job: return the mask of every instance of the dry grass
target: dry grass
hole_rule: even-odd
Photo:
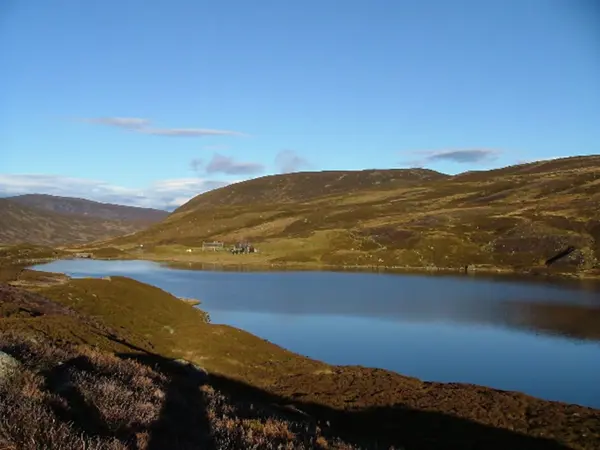
[[[3,387],[0,403],[0,437],[18,449],[63,449],[67,448],[118,449],[130,448],[128,444],[137,440],[140,434],[144,434],[159,413],[163,395],[160,387],[165,381],[164,377],[133,361],[124,361],[112,355],[87,347],[69,346],[55,346],[43,336],[20,335],[15,333],[3,333],[0,338],[0,349],[12,355],[22,363],[20,374]]]
[[[62,214],[51,211],[29,207],[8,199],[0,199],[0,244],[16,244],[23,243],[45,245],[71,245],[91,242],[97,240],[119,236],[146,228],[150,224],[146,221],[111,220],[74,214]]]
[[[24,270],[27,266],[42,262],[46,262],[64,256],[65,252],[60,250],[43,246],[27,245],[6,246],[0,246],[0,282],[5,282],[17,280],[21,275],[27,274],[33,276],[30,272]]]
[[[108,220],[143,223],[149,224],[157,222],[167,217],[169,213],[167,211],[148,208],[103,203],[77,198],[40,194],[28,194],[10,197],[10,200],[24,206],[63,214],[68,214],[78,216],[85,216]]]
[[[216,440],[225,448],[267,449],[271,450],[288,449],[325,449],[329,448],[354,450],[358,447],[345,443],[337,438],[330,438],[323,436],[321,428],[309,420],[291,420],[279,416],[273,409],[259,403],[238,402],[208,386],[201,388],[208,399],[208,415]]]
[[[22,366],[19,374],[0,386],[0,441],[5,448],[32,449],[150,449],[173,448],[265,449],[356,448],[349,446],[335,446],[339,440],[331,441],[322,436],[317,428],[271,416],[266,418],[252,405],[236,402],[209,386],[192,383],[192,379],[159,367],[153,369],[132,359],[122,358],[87,346],[57,345],[40,336],[5,333],[0,336],[0,350],[10,354],[21,362]]]
[[[237,264],[281,264],[394,267],[415,269],[423,267],[462,270],[467,266],[480,266],[512,271],[546,270],[544,262],[571,245],[578,250],[549,269],[555,273],[594,274],[600,267],[600,236],[597,231],[600,202],[600,156],[590,156],[524,165],[484,172],[475,172],[449,177],[426,174],[422,177],[406,171],[407,178],[400,181],[399,172],[382,172],[374,177],[367,172],[337,173],[308,173],[262,178],[219,189],[197,197],[178,210],[166,221],[141,232],[105,243],[125,248],[128,253],[121,257]],[[252,239],[261,251],[259,256],[218,255],[198,252],[185,253],[185,246],[195,246],[206,240],[221,240],[232,243],[242,238]],[[384,177],[388,182],[374,185],[375,177]],[[141,242],[147,250],[131,252]],[[328,180],[319,185],[321,178]]]

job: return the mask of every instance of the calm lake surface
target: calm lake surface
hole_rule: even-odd
[[[600,408],[600,285],[588,282],[543,283],[467,276],[438,276],[335,272],[248,272],[183,270],[145,261],[62,260],[33,267],[38,269],[65,273],[74,277],[89,276],[123,275],[157,286],[178,296],[198,298],[202,301],[201,308],[210,313],[213,322],[236,326],[298,353],[333,364],[378,367],[427,380],[449,382],[465,382],[524,392],[538,397]]]

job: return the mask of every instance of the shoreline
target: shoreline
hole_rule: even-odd
[[[247,262],[243,264],[212,263],[201,261],[194,261],[169,258],[135,257],[140,255],[127,255],[128,257],[109,258],[105,257],[79,258],[71,258],[72,254],[68,252],[58,257],[24,258],[15,261],[19,267],[39,275],[56,275],[60,278],[64,278],[66,282],[79,279],[87,279],[111,281],[111,276],[74,278],[62,272],[45,272],[41,269],[33,269],[34,266],[54,261],[70,259],[74,260],[83,259],[92,259],[104,261],[118,260],[123,261],[141,260],[162,263],[170,265],[194,265],[211,266],[217,268],[238,268],[242,267],[252,270],[271,269],[275,267],[287,270],[317,271],[322,270],[347,271],[358,273],[365,272],[376,272],[392,274],[438,274],[452,276],[481,276],[500,275],[505,278],[513,276],[522,281],[538,281],[545,278],[552,281],[571,280],[594,280],[594,278],[584,278],[564,276],[557,274],[536,276],[529,273],[521,273],[513,270],[496,268],[481,269],[465,272],[450,268],[436,268],[392,267],[348,266],[322,265],[306,263],[281,263]],[[202,301],[196,298],[181,297],[168,293],[181,302],[200,311],[204,314],[209,314],[201,308]],[[365,367],[357,365],[348,367],[355,367],[364,370],[388,371],[405,378],[415,378],[392,370],[373,367]],[[458,384],[495,390],[501,390],[490,386],[467,383],[456,383],[452,382],[443,384]],[[35,287],[35,284],[28,280],[24,280],[23,284],[12,284],[21,287]],[[258,339],[263,339],[241,328],[229,325],[232,328],[241,332],[250,334]],[[314,362],[322,363],[337,368],[342,368],[347,366],[332,365],[323,361],[308,358]],[[282,347],[287,352],[293,353],[296,357],[307,358],[286,348]],[[538,400],[570,404],[562,401],[550,400],[540,398]],[[424,383],[440,383],[442,382],[429,381],[418,379]],[[504,391],[525,395],[530,395],[517,391]],[[155,287],[157,287],[149,283],[142,283]],[[48,285],[54,284],[51,279]],[[577,405],[583,407],[589,408],[589,406]],[[25,266],[21,265],[26,262]]]
[[[318,370],[315,375],[327,375],[346,370],[353,370],[365,373],[377,372],[390,374],[394,377],[419,383],[425,385],[448,386],[460,387],[464,389],[487,390],[506,395],[522,396],[546,403],[600,411],[600,407],[595,407],[559,400],[554,400],[535,396],[522,391],[499,388],[487,385],[468,382],[448,381],[447,382],[424,379],[381,367],[365,366],[358,364],[332,364],[322,360],[303,355],[276,343],[270,341],[242,328],[226,324],[212,324],[208,312],[201,308],[202,301],[195,298],[178,296],[150,283],[139,281],[127,276],[99,276],[73,277],[62,272],[44,272],[30,267],[25,269],[40,275],[55,276],[45,287],[49,287],[53,285],[58,285],[80,280],[111,281],[118,278],[123,278],[164,292],[169,296],[201,313],[204,317],[206,323],[212,326],[229,328],[235,332],[245,334],[270,346],[274,346],[295,359],[321,366],[325,366],[329,369]],[[24,289],[36,287],[34,282],[29,281],[22,285],[9,283],[9,285]],[[51,259],[59,260],[64,258]]]
[[[102,260],[142,260],[168,264],[175,267],[184,265],[202,270],[206,267],[255,271],[290,270],[352,272],[374,272],[394,274],[430,275],[428,274],[463,276],[492,276],[513,277],[524,280],[547,280],[556,281],[560,280],[581,281],[600,281],[600,269],[591,269],[579,272],[563,271],[541,266],[537,267],[518,268],[497,266],[485,264],[475,265],[468,265],[464,267],[412,266],[354,265],[338,265],[315,262],[282,262],[265,259],[255,260],[249,255],[239,255],[232,257],[228,255],[219,255],[221,258],[211,259],[209,255],[199,257],[185,257],[163,256],[155,254],[125,254],[112,257],[98,255],[94,255],[89,259]],[[246,258],[245,260],[238,262],[241,258]],[[67,257],[58,259],[72,259]]]
[[[520,436],[528,435],[537,440],[551,435],[552,441],[587,449],[594,448],[600,437],[594,430],[600,422],[600,409],[562,401],[548,400],[516,391],[509,391],[472,383],[430,382],[389,370],[361,366],[333,365],[295,353],[237,327],[190,321],[194,308],[179,298],[151,285],[128,278],[115,276],[109,279],[95,278],[69,279],[67,283],[50,285],[36,291],[47,298],[97,318],[110,327],[118,329],[125,324],[128,335],[149,343],[157,346],[153,351],[170,353],[175,347],[178,358],[184,358],[206,369],[214,383],[214,387],[236,395],[238,388],[228,391],[232,383],[244,383],[242,395],[249,392],[251,402],[270,401],[275,395],[280,405],[290,405],[307,417],[331,423],[332,430],[353,431],[372,444],[382,438],[392,444],[404,444],[410,424],[420,423],[425,436],[440,424],[438,416],[449,422],[436,435],[440,442],[468,444],[476,448],[491,448],[489,433],[518,432]],[[517,445],[508,439],[503,448],[555,448],[550,441],[547,446],[537,447],[533,441]],[[140,311],[135,323],[126,322],[126,309],[117,315],[112,309],[126,307],[131,311]],[[462,423],[474,424],[486,431],[453,431]],[[34,280],[40,271],[29,269]],[[139,308],[150,300],[152,308]],[[422,444],[421,435],[417,433],[413,438]],[[176,316],[171,314],[174,308],[182,311]]]

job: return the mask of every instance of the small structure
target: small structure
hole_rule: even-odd
[[[212,242],[203,242],[202,245],[202,250],[204,251],[208,250],[215,251],[222,251],[224,247],[224,243],[220,241],[214,241]]]
[[[240,242],[236,244],[230,250],[232,254],[254,253],[258,250],[253,246],[253,245],[248,242]]]

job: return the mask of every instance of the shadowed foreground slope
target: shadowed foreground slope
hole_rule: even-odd
[[[241,382],[218,375],[208,376],[203,371],[156,355],[139,353],[115,355],[85,346],[55,345],[33,335],[5,334],[0,338],[0,349],[16,358],[21,364],[20,373],[0,385],[0,444],[18,449],[123,449],[130,448],[159,450],[167,448],[228,449],[265,449],[388,448],[399,439],[393,435],[402,434],[403,448],[414,449],[443,448],[540,449],[569,449],[551,440],[531,437],[438,413],[414,410],[398,406],[394,409],[376,409],[357,412],[342,412],[318,405],[302,405],[305,411],[286,405],[286,400]]]
[[[300,263],[308,265],[369,266],[465,270],[536,270],[593,275],[600,273],[600,156],[587,156],[532,163],[488,171],[466,173],[450,177],[430,171],[413,170],[303,173],[260,178],[218,189],[194,198],[161,223],[132,235],[115,239],[106,244],[129,248],[144,244],[144,253],[136,256],[154,259],[215,260],[214,255],[186,255],[185,247],[199,247],[203,241],[220,240],[230,244],[247,239],[260,247],[261,255],[234,259],[239,263],[254,262],[275,264]]]
[[[227,326],[209,324],[205,314],[160,289],[122,277],[106,279],[80,279],[35,285],[36,293],[5,285],[0,288],[0,350],[15,357],[23,370],[13,378],[0,377],[0,441],[8,448],[36,448],[34,442],[47,448],[134,448],[335,448],[478,449],[597,449],[600,445],[600,410],[545,401],[517,393],[500,391],[474,385],[428,383],[383,370],[349,366],[332,366],[294,354],[243,331]]]

